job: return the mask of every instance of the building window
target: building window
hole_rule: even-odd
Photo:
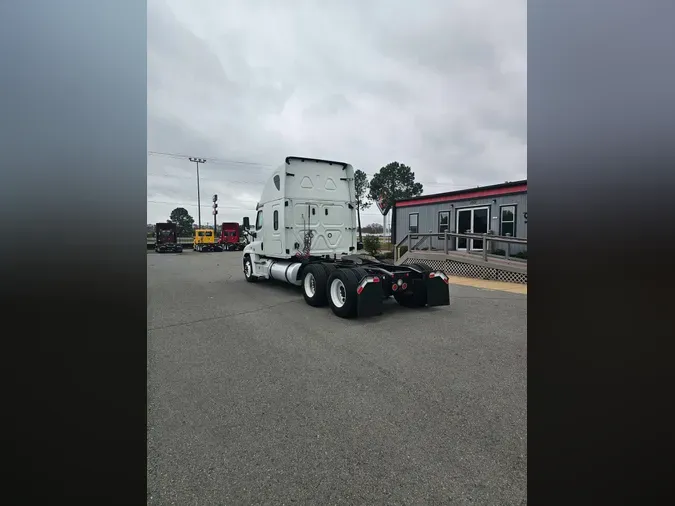
[[[409,215],[409,233],[414,233],[412,234],[418,233],[419,226],[418,224],[419,214],[417,213],[413,213]]]
[[[449,225],[450,211],[440,211],[438,215],[438,230],[439,234],[443,234],[444,232],[449,231]]]
[[[263,225],[263,211],[261,210],[259,210],[257,215],[256,224],[256,230],[258,230],[262,229]]]
[[[273,214],[273,224],[275,232],[277,230],[278,230],[279,223],[278,218],[279,217],[278,210],[275,210]]]
[[[516,212],[516,205],[509,205],[505,206],[500,206],[500,236],[507,236],[516,237],[516,226],[515,222]]]

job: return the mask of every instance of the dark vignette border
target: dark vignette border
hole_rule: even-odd
[[[145,4],[142,0],[48,1],[1,2],[0,47],[13,49],[0,52],[1,117],[0,223],[7,239],[0,249],[3,328],[3,373],[12,372],[5,380],[4,453],[14,473],[6,502],[17,505],[41,497],[99,504],[142,504],[145,485],[145,223],[146,107]],[[672,371],[673,299],[668,276],[675,244],[672,231],[674,98],[672,2],[650,5],[625,1],[558,0],[529,7],[529,181],[535,217],[531,222],[529,356],[529,501],[533,504],[596,504],[605,498],[618,504],[656,499],[670,483],[668,445],[673,444],[668,371]]]
[[[146,248],[143,231],[146,218],[146,2],[142,0],[26,0],[18,2],[0,2],[0,84],[1,94],[0,229],[6,239],[0,247],[3,320],[3,373],[8,374],[3,386],[7,393],[3,407],[5,468],[12,471],[1,491],[5,504],[55,503],[64,498],[68,504],[145,504],[146,471]]]
[[[670,448],[672,444],[672,350],[675,297],[672,292],[672,264],[675,247],[672,204],[675,193],[675,68],[672,64],[675,35],[670,20],[675,19],[675,2],[642,3],[623,0],[557,0],[528,4],[528,135],[529,209],[534,213],[528,223],[531,249],[529,256],[528,401],[528,501],[532,504],[651,504],[672,486]]]

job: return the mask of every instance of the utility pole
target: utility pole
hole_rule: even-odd
[[[197,167],[197,181],[198,203],[198,220],[199,228],[201,228],[201,214],[200,193],[200,189],[199,166],[200,163],[205,164],[207,160],[195,157],[191,157],[188,159],[192,162],[196,163]]]

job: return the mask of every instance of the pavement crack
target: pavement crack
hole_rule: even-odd
[[[220,320],[242,315],[253,314],[264,310],[295,303],[301,302],[297,300],[291,300],[262,307],[256,309],[232,313],[220,316],[209,317],[191,321],[153,327],[148,327],[147,332],[183,326],[187,326],[198,323]]]

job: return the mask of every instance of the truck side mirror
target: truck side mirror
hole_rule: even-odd
[[[249,217],[244,217],[243,220],[243,226],[245,229],[249,229],[250,227],[250,222]]]

